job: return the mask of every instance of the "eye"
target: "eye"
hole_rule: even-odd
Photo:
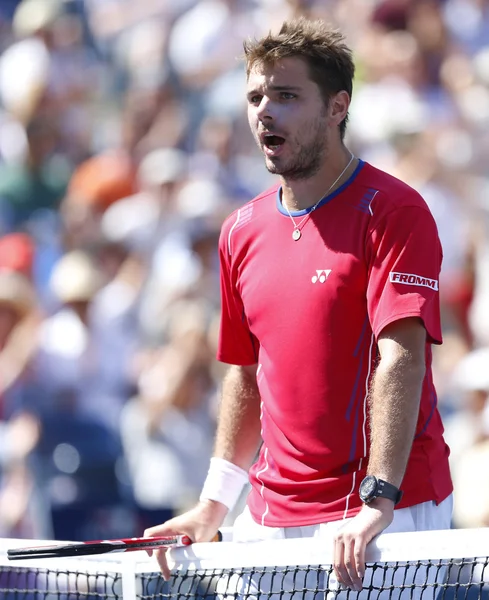
[[[281,92],[280,97],[282,98],[280,99],[288,100],[295,99],[296,97],[296,95],[292,93],[288,92]]]
[[[249,96],[248,100],[251,104],[255,105],[259,104],[263,96],[256,94],[254,95]]]

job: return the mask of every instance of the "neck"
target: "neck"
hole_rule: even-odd
[[[333,156],[330,155],[321,169],[313,176],[306,179],[298,179],[290,180],[286,178],[281,178],[282,184],[282,202],[290,211],[298,211],[310,208],[344,184],[353,172],[358,164],[358,159],[352,158],[352,154],[346,147],[342,146],[342,150]]]

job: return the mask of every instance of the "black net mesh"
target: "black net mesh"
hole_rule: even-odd
[[[95,572],[91,573],[56,569],[54,562],[53,569],[21,568],[4,566],[0,568],[0,599],[5,600],[99,600],[105,599],[112,600],[123,599],[121,575],[117,573],[103,572]]]
[[[293,566],[195,570],[177,570],[169,582],[165,582],[159,573],[134,573],[135,583],[129,594],[124,588],[122,574],[115,572],[78,570],[58,569],[54,558],[52,569],[36,568],[33,560],[32,567],[0,566],[0,600],[155,600],[159,599],[190,600],[317,600],[321,599],[396,600],[418,599],[427,600],[489,600],[489,557],[444,560],[429,560],[389,563],[383,562],[369,563],[362,592],[347,590],[338,587],[332,569],[326,566]]]

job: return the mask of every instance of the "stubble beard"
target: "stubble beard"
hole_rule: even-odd
[[[281,176],[284,180],[300,180],[307,179],[318,173],[323,164],[328,152],[328,143],[325,124],[322,119],[318,119],[310,129],[315,132],[313,139],[307,144],[302,144],[298,153],[282,165],[278,156],[276,163],[272,157],[265,156],[265,164],[268,171],[273,174]]]

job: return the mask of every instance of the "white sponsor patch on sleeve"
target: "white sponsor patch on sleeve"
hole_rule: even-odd
[[[406,285],[413,285],[417,286],[428,287],[438,292],[438,280],[420,276],[415,274],[404,273],[396,272],[390,272],[390,282],[394,283],[398,283]]]

